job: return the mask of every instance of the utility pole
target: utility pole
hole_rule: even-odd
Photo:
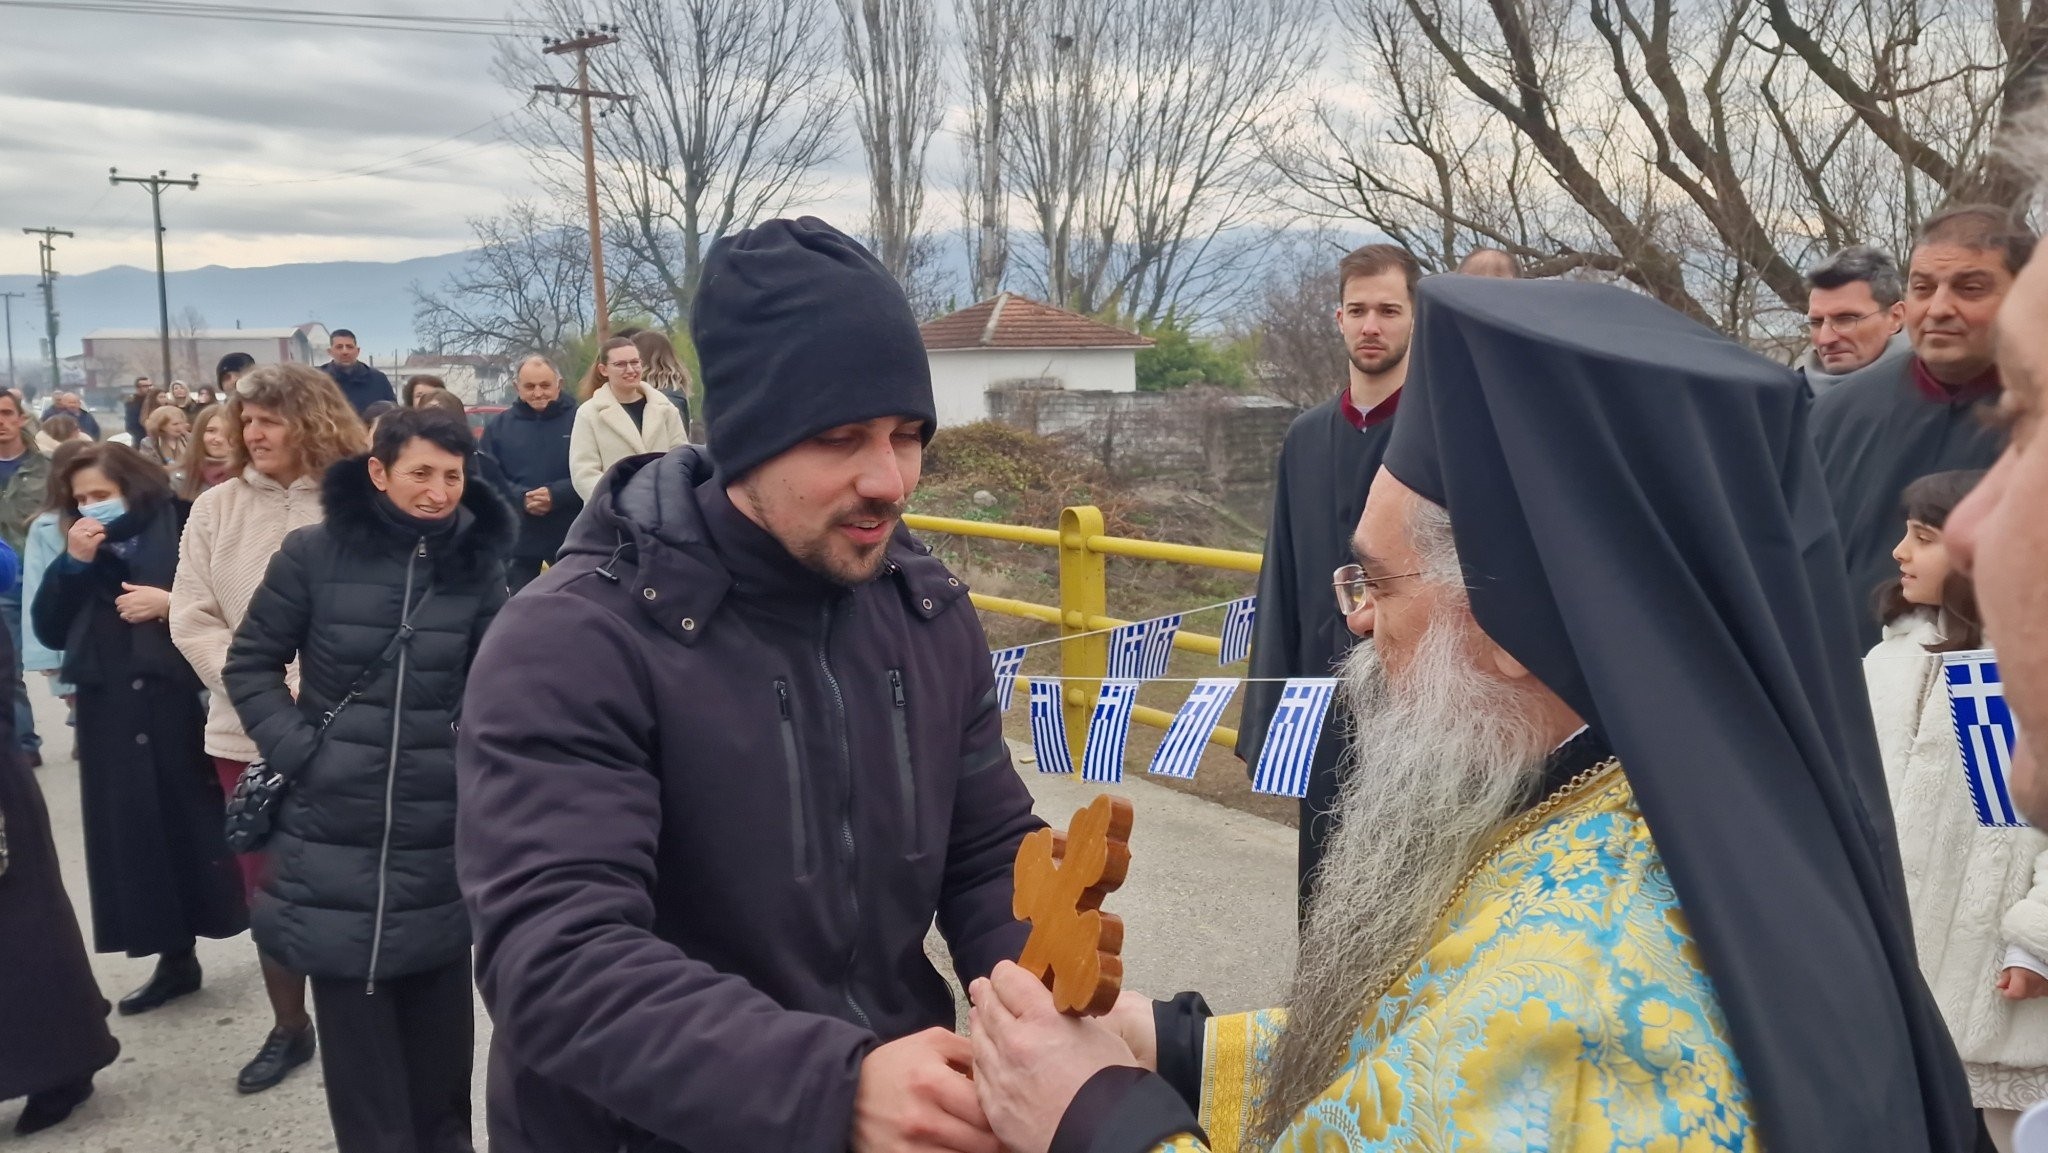
[[[110,184],[131,183],[144,186],[151,194],[155,232],[155,240],[160,319],[160,340],[162,375],[159,379],[159,387],[168,388],[172,377],[165,263],[163,247],[164,227],[162,221],[160,199],[165,188],[175,186],[196,190],[200,176],[194,172],[189,179],[168,178],[164,169],[155,175],[141,178],[118,176],[118,169],[110,168]]]
[[[15,363],[11,309],[11,301],[15,298],[26,298],[26,294],[21,292],[0,292],[0,306],[4,306],[6,329],[6,340],[8,371],[8,387],[12,388],[18,385]]]
[[[592,99],[620,102],[631,100],[630,95],[592,89],[589,84],[588,50],[619,42],[616,25],[600,25],[596,32],[579,29],[571,40],[545,40],[544,54],[561,55],[574,52],[577,64],[577,81],[574,87],[549,84],[535,84],[535,91],[577,97],[580,103],[582,140],[597,339],[600,344],[608,337],[609,326],[595,170]]]
[[[46,315],[47,347],[51,381],[51,400],[61,389],[61,374],[57,348],[58,314],[55,304],[54,291],[57,274],[54,268],[54,237],[74,238],[75,234],[69,231],[46,227],[42,228],[22,228],[23,233],[43,237],[38,243],[41,275],[39,287],[43,295]]]

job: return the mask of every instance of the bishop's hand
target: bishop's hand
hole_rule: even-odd
[[[975,1086],[989,1122],[1005,1149],[1017,1153],[1045,1153],[1075,1093],[1104,1067],[1140,1065],[1131,1048],[1108,1023],[1101,1020],[1068,1016],[1058,1011],[1051,994],[1040,981],[1012,962],[1000,962],[989,978],[974,981],[969,990]]]

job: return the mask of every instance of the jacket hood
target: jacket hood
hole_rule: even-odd
[[[685,445],[659,456],[651,454],[622,461],[603,476],[569,533],[559,556],[564,561],[579,554],[597,558],[597,575],[630,586],[636,594],[635,601],[663,631],[688,644],[694,643],[733,587],[734,579],[721,558],[698,502],[697,487],[714,476],[714,465],[702,446]],[[968,589],[927,547],[899,523],[877,582],[891,584],[920,619],[932,619],[966,597]]]
[[[387,521],[378,516],[374,501],[380,495],[367,474],[367,452],[338,461],[325,472],[321,487],[324,523],[351,548],[375,552],[398,540]],[[502,499],[472,471],[464,491],[443,565],[452,565],[454,574],[470,575],[494,559],[508,554],[517,529],[511,512]]]
[[[509,414],[511,419],[532,421],[549,420],[574,412],[578,404],[567,392],[563,392],[543,410],[536,410],[521,400],[516,400],[504,410]]]

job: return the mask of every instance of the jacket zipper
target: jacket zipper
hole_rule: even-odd
[[[390,747],[387,759],[387,775],[378,874],[378,891],[366,994],[374,995],[375,976],[380,956],[388,892],[388,862],[394,822],[395,779],[402,725],[404,691],[410,645],[401,643],[397,659]],[[410,623],[412,593],[417,559],[425,554],[426,541],[422,536],[409,556],[401,604],[401,631]]]
[[[778,701],[781,743],[785,759],[793,822],[793,863],[796,877],[808,876],[808,831],[803,782],[788,684],[786,680],[778,678],[774,683]]]
[[[908,844],[906,855],[917,855],[921,846],[917,800],[907,723],[907,697],[902,670],[890,669],[888,673],[892,697],[892,730],[904,825]]]
[[[817,653],[822,673],[833,698],[845,785],[840,832],[848,870],[848,880],[844,887],[849,918],[846,972],[842,990],[844,998],[859,1024],[872,1031],[871,1019],[856,997],[854,987],[857,965],[860,926],[857,855],[853,826],[853,769],[847,733],[848,721],[844,697],[839,682],[830,665],[828,652],[833,620],[833,606],[829,602],[822,607],[822,626]]]

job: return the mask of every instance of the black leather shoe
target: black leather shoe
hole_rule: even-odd
[[[309,1022],[304,1028],[294,1031],[278,1028],[271,1030],[258,1053],[241,1071],[237,1079],[237,1090],[245,1095],[260,1092],[278,1085],[291,1070],[308,1062],[315,1054],[316,1046],[314,1026]]]
[[[50,1128],[63,1122],[94,1092],[93,1075],[88,1075],[78,1081],[30,1095],[14,1127],[16,1135],[25,1136]]]
[[[161,956],[149,982],[120,1000],[116,1006],[122,1015],[135,1015],[151,1011],[175,999],[197,991],[201,987],[202,969],[194,954],[188,953]]]

